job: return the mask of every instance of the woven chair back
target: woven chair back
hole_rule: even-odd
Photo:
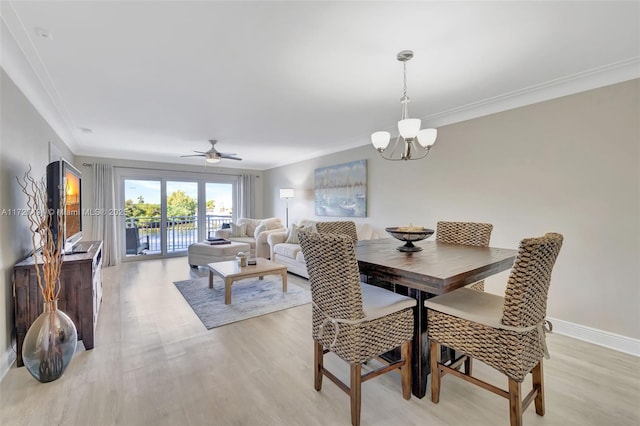
[[[547,298],[552,270],[563,242],[563,235],[556,233],[547,233],[543,237],[523,239],[520,243],[519,249],[507,283],[502,322],[505,325],[516,327],[529,327],[540,323],[546,317]]]
[[[355,253],[354,242],[350,236],[338,234],[300,233],[300,244],[306,262],[313,302],[326,316],[337,319],[356,320],[364,318],[359,270]]]
[[[437,230],[436,241],[441,242],[455,244],[460,244],[484,247],[488,247],[493,227],[493,225],[486,223],[464,222],[453,222],[441,221],[437,223]]]
[[[354,242],[358,240],[356,225],[353,221],[329,221],[327,222],[317,222],[316,227],[318,233],[333,234],[341,234],[350,236]]]

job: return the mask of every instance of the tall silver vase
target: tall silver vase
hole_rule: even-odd
[[[57,309],[57,300],[44,303],[44,312],[36,319],[27,332],[22,346],[22,356],[25,367],[35,379],[43,383],[51,382],[60,378],[68,365],[71,361],[75,352],[77,343],[77,330],[72,320],[63,312]]]

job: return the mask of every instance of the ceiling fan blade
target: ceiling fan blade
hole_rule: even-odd
[[[214,148],[218,140],[212,139],[208,140],[212,147],[207,151],[200,151],[192,150],[197,154],[185,155],[180,156],[183,157],[204,157],[208,160],[217,159],[229,159],[239,161],[243,159],[238,157],[236,153],[219,152]]]

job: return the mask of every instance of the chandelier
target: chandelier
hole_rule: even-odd
[[[371,141],[373,145],[383,158],[387,160],[397,161],[402,160],[416,160],[426,157],[437,136],[437,130],[433,128],[424,129],[420,130],[421,120],[409,118],[408,107],[410,100],[407,94],[407,89],[406,64],[413,56],[413,51],[409,50],[405,50],[397,53],[397,60],[403,62],[404,74],[404,92],[401,101],[401,118],[398,122],[398,127],[399,135],[391,147],[389,147],[391,136],[389,132],[385,131],[380,131],[374,132],[371,136]]]

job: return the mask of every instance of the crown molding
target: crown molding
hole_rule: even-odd
[[[421,117],[424,127],[439,127],[534,104],[631,80],[640,78],[640,56],[560,78],[475,102],[428,116]],[[304,158],[295,158],[272,167],[276,168],[325,155],[332,154],[350,149],[369,145],[369,134],[357,138],[350,143],[342,144],[339,149],[329,150],[319,150],[304,156]],[[363,138],[368,142],[363,144]]]
[[[504,111],[538,103],[630,80],[640,78],[640,56],[625,60],[559,78],[513,91],[427,116],[421,118],[430,127],[438,127]]]
[[[1,6],[0,27],[0,65],[11,79],[60,138],[75,154],[79,146],[73,135],[74,127],[61,99],[29,36],[27,31],[13,7],[12,3],[3,1]]]

